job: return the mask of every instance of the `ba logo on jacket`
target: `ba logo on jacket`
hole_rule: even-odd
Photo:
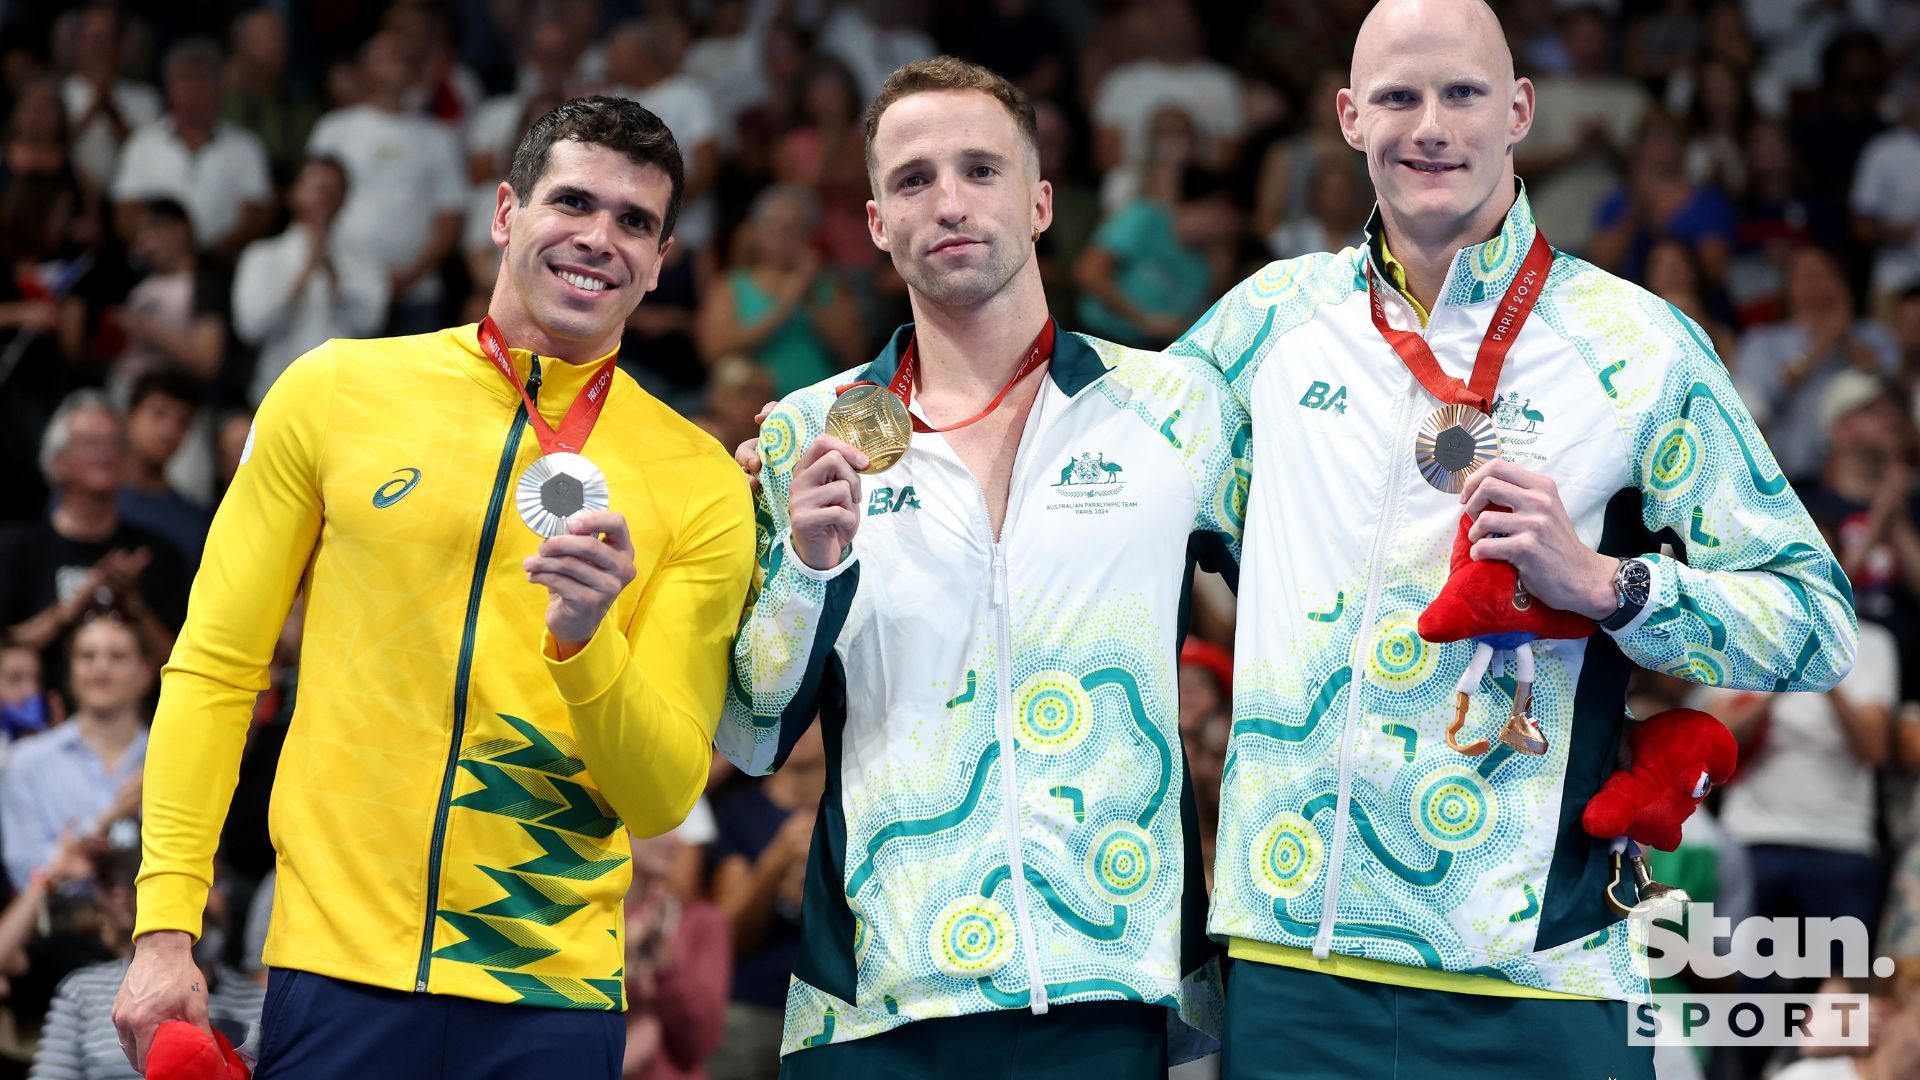
[[[1346,412],[1347,390],[1346,386],[1332,387],[1328,383],[1315,380],[1297,403],[1303,407],[1320,411],[1332,411],[1343,416]]]
[[[896,496],[895,489],[889,486],[876,488],[870,494],[865,516],[873,516],[908,509],[921,509],[913,486],[907,485],[900,488]]]

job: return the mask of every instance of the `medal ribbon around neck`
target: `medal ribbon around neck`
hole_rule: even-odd
[[[1370,258],[1367,269],[1371,313],[1374,326],[1424,388],[1445,404],[1464,405],[1491,417],[1493,398],[1504,360],[1541,295],[1554,257],[1551,249],[1537,229],[1520,268],[1508,286],[1477,353],[1468,383],[1445,373],[1424,337],[1412,331],[1394,329],[1387,322],[1381,293]]]
[[[540,413],[534,401],[516,375],[506,345],[493,319],[487,315],[479,325],[478,338],[483,352],[520,395],[526,406],[527,418],[534,428],[543,453],[579,453],[595,425],[608,397],[617,358],[609,357],[589,380],[564,415],[558,430],[551,426]]]
[[[1054,321],[1049,317],[1010,379],[982,411],[969,418],[940,427],[931,426],[917,416],[910,417],[914,433],[943,433],[967,427],[982,420],[996,410],[1015,386],[1050,358],[1054,350],[1056,333]],[[886,388],[906,406],[910,406],[913,390],[913,382],[918,363],[917,340],[910,340],[896,373]],[[835,390],[841,394],[860,385],[877,385],[868,381],[845,384]]]

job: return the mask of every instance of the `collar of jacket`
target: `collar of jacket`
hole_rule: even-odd
[[[1457,306],[1499,301],[1521,265],[1537,231],[1524,183],[1516,180],[1516,196],[1498,232],[1486,241],[1461,248],[1456,254],[1433,308],[1451,305]],[[1375,272],[1388,281],[1382,255],[1386,236],[1377,203],[1365,226],[1367,256]],[[1365,286],[1363,278],[1358,285],[1363,291]]]
[[[1061,329],[1055,321],[1055,348],[1048,366],[1048,374],[1058,389],[1070,399],[1104,375],[1107,369],[1097,353],[1080,336]],[[871,381],[882,386],[889,385],[898,370],[901,359],[913,336],[915,323],[906,323],[897,328],[875,359],[857,375],[855,381]]]

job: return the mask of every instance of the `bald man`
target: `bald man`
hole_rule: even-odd
[[[1607,898],[1612,846],[1581,831],[1581,809],[1617,761],[1627,675],[1637,665],[1703,683],[1767,690],[1828,690],[1851,668],[1857,630],[1845,578],[1779,470],[1699,327],[1654,295],[1548,246],[1536,227],[1511,156],[1533,122],[1534,88],[1516,75],[1498,21],[1481,0],[1385,0],[1367,18],[1336,106],[1347,143],[1364,154],[1378,201],[1363,247],[1273,263],[1234,289],[1173,348],[1217,363],[1253,417],[1258,456],[1245,532],[1233,710],[1209,929],[1233,954],[1224,1072],[1227,1077],[1651,1077],[1650,1048],[1629,1046],[1629,1003],[1647,992]],[[1593,637],[1532,644],[1530,716],[1514,679],[1469,673],[1476,644],[1423,641],[1416,620],[1441,589],[1463,513],[1474,560],[1506,560],[1519,570],[1515,608],[1544,604],[1596,620]]]

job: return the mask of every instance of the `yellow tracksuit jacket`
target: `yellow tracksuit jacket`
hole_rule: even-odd
[[[627,830],[652,836],[679,824],[704,786],[729,658],[754,560],[753,510],[744,477],[722,447],[619,374],[584,451],[607,475],[613,507],[632,528],[637,574],[582,652],[561,662],[545,629],[546,588],[526,582],[522,562],[540,542],[514,510],[513,482],[541,452],[519,396],[480,352],[472,325],[410,338],[328,342],[291,365],[262,403],[235,481],[215,517],[183,630],[165,672],[146,767],[138,933],[174,928],[198,935],[221,821],[230,801],[251,712],[291,598],[304,585],[307,599],[296,711],[279,765],[269,817],[279,868],[265,962],[386,988],[553,1007],[623,1009],[623,897],[630,880]],[[544,359],[538,408],[556,426],[595,367]],[[527,383],[534,358],[515,349],[516,372]]]

